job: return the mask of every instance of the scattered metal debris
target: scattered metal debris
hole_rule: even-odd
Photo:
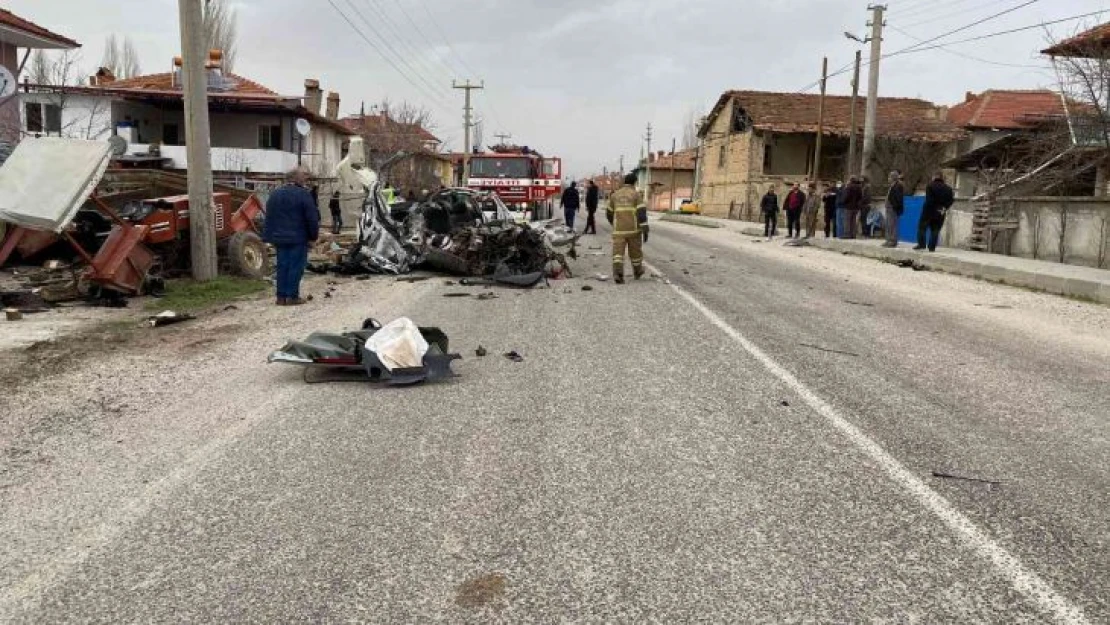
[[[785,400],[782,400],[780,403],[781,406],[785,407],[789,407],[790,405],[789,401]]]
[[[180,313],[173,311],[167,310],[146,319],[146,323],[151,327],[161,327],[195,319],[193,315],[186,313]]]
[[[582,292],[583,291],[592,291],[593,289],[593,287],[589,285],[585,285],[581,287]]]
[[[443,293],[443,297],[449,298],[453,298],[470,297],[471,293],[453,292],[448,293]]]
[[[514,362],[518,362],[519,363],[524,361],[524,357],[520,354],[514,350],[504,354],[505,358],[506,358]]]
[[[848,304],[866,307],[874,307],[873,303],[853,301],[854,300],[842,300]]]
[[[805,343],[798,343],[799,346],[801,346],[825,352],[857,357],[861,356],[856,353],[833,349],[826,348],[816,345]]]
[[[485,293],[480,293],[477,297],[478,300],[483,301],[494,299],[496,299],[499,297],[496,293],[490,292],[483,292]]]
[[[384,327],[374,319],[365,319],[362,330],[337,334],[319,332],[311,334],[303,341],[292,341],[268,356],[268,361],[303,366],[305,383],[366,380],[394,385],[406,385],[452,377],[451,362],[462,357],[458,354],[449,353],[448,337],[438,328],[417,326],[407,318],[400,318]],[[329,372],[323,376],[314,378],[309,373],[314,370]]]
[[[12,308],[4,309],[5,316],[7,321],[17,321],[22,320],[23,316],[22,312],[17,309]]]
[[[476,357],[484,357],[488,354],[488,350],[482,346],[480,344],[475,351]]]
[[[966,476],[933,470],[931,474],[935,477],[982,483],[993,485],[1002,485],[1001,481],[985,479],[981,478]]]

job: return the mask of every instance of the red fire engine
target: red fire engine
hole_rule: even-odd
[[[538,212],[549,213],[552,200],[559,197],[561,190],[561,158],[546,157],[527,147],[509,146],[493,146],[489,152],[474,154],[469,158],[469,170],[466,182],[468,188],[480,191],[494,191],[508,205],[521,209],[530,208]]]

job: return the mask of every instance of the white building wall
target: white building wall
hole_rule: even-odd
[[[26,104],[31,103],[54,105],[61,108],[61,133],[41,133],[70,138],[95,140],[105,139],[111,135],[112,106],[109,100],[104,98],[77,94],[25,93],[19,95],[20,126],[23,133],[27,133]]]

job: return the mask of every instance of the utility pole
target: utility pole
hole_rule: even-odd
[[[183,62],[183,75],[187,153],[187,181],[189,200],[191,269],[193,278],[198,281],[208,281],[216,278],[218,270],[212,196],[213,190],[206,67],[207,47],[204,40],[202,0],[178,0]]]
[[[850,124],[850,136],[848,162],[848,172],[849,176],[858,175],[855,165],[856,160],[855,158],[857,142],[857,104],[859,85],[859,76],[861,61],[861,51],[857,50],[855,58],[855,65],[854,74],[852,82],[852,94],[850,102],[851,109]]]
[[[670,200],[667,211],[673,210],[674,208],[673,200],[675,199],[675,193],[676,191],[675,186],[676,182],[675,177],[675,169],[676,165],[675,161],[676,143],[676,139],[672,137],[671,163],[670,161],[671,169]]]
[[[875,143],[878,90],[882,36],[884,24],[883,17],[886,6],[876,4],[870,7],[873,13],[871,22],[872,32],[870,39],[871,46],[868,90],[863,147],[860,169],[862,173],[868,173]]]
[[[464,182],[469,175],[469,162],[472,150],[471,143],[472,116],[473,112],[471,95],[473,90],[479,90],[484,89],[484,80],[479,84],[472,84],[468,78],[465,83],[459,84],[454,80],[452,84],[453,89],[465,90],[464,119],[464,144],[463,167],[462,175]]]
[[[652,126],[649,122],[647,125],[646,143],[647,149],[647,156],[645,160],[645,203],[650,210],[651,204],[651,169],[652,149],[651,145],[652,137]]]
[[[624,154],[620,155],[619,165],[619,169],[620,175],[622,179],[622,183],[623,185],[624,171]]]
[[[508,145],[506,142],[507,140],[512,138],[512,135],[507,133],[495,133],[494,135],[499,141],[501,145]]]
[[[813,169],[813,181],[817,183],[820,179],[820,167],[822,148],[824,125],[826,92],[828,67],[828,59],[824,56],[822,66],[821,93],[819,103],[818,122]]]

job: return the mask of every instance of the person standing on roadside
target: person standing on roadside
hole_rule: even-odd
[[[569,187],[562,194],[560,203],[564,211],[565,222],[567,227],[572,231],[574,230],[575,220],[576,216],[580,209],[580,197],[576,182],[572,181]]]
[[[788,223],[788,238],[796,238],[800,236],[801,232],[801,216],[806,204],[806,195],[795,182],[784,201],[784,207],[787,215]]]
[[[765,236],[769,239],[773,238],[777,233],[777,221],[779,210],[779,205],[778,198],[775,192],[775,186],[771,185],[761,200],[761,211],[763,215],[765,224]]]
[[[646,206],[642,204],[642,194],[636,190],[637,176],[633,172],[625,176],[623,186],[610,194],[606,215],[608,221],[612,227],[613,269],[614,283],[624,285],[624,261],[626,250],[633,268],[633,276],[637,281],[644,275],[643,258],[643,244],[647,242],[649,235],[649,229]]]
[[[859,214],[863,205],[863,189],[858,177],[852,176],[843,191],[842,210],[841,230],[839,234],[841,239],[856,239],[855,230],[859,221]]]
[[[343,225],[342,220],[342,215],[340,199],[340,193],[337,189],[332,195],[329,201],[329,210],[331,215],[332,227],[332,233],[336,235],[340,234]]]
[[[905,191],[901,173],[896,170],[891,172],[889,177],[890,185],[887,195],[885,206],[885,242],[882,246],[892,248],[897,247],[898,239],[899,222],[904,210],[904,203]]]
[[[599,204],[599,188],[592,179],[588,183],[586,194],[586,205],[587,219],[584,234],[597,234],[595,217]]]
[[[307,187],[308,171],[298,167],[287,173],[286,184],[274,191],[267,201],[263,237],[266,242],[274,245],[277,251],[275,279],[276,285],[276,304],[280,306],[294,306],[306,303],[299,295],[300,283],[307,265],[309,245],[318,239],[320,215],[318,207],[313,201],[311,193]]]
[[[871,238],[870,231],[868,225],[868,219],[872,209],[873,199],[871,184],[867,176],[863,176],[860,183],[861,187],[861,196],[859,212],[860,236],[864,238]]]
[[[818,194],[816,182],[810,181],[807,186],[807,194],[804,211],[805,224],[806,228],[806,239],[813,238],[815,233],[818,219],[818,211],[822,203],[822,197]]]
[[[836,223],[837,215],[839,193],[841,189],[839,181],[834,189],[831,184],[826,183],[824,187],[823,201],[824,221],[824,230],[825,238],[837,237],[837,227]]]
[[[952,189],[945,181],[941,172],[937,172],[926,188],[925,199],[920,220],[918,226],[918,245],[913,249],[918,250],[927,249],[932,253],[938,244],[940,230],[943,226],[947,212],[954,202],[954,193]]]

